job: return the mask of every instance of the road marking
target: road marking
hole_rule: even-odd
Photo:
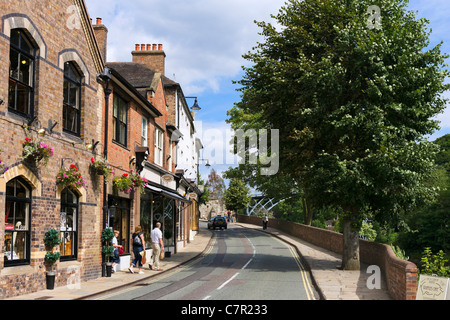
[[[234,274],[231,278],[226,281],[220,286],[216,289],[219,290],[220,290],[225,286],[236,277],[239,273],[240,272],[238,272]]]

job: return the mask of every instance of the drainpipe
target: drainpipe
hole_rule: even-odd
[[[104,85],[105,107],[105,123],[104,142],[104,146],[103,155],[106,160],[107,158],[108,142],[108,134],[109,112],[109,98],[112,90],[109,85],[111,78],[111,73],[109,68],[105,67],[103,73],[97,76],[97,80]],[[103,217],[102,230],[106,228],[106,223],[108,207],[107,192],[107,184],[104,179],[103,192]],[[106,277],[106,259],[104,254],[102,252],[102,277]]]

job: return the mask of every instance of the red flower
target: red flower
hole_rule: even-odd
[[[32,139],[30,138],[25,138],[25,141],[28,142],[32,141]]]
[[[91,163],[95,163],[96,159],[95,159],[91,157]]]
[[[70,168],[76,168],[76,167],[73,163],[72,165],[71,163]]]
[[[128,175],[129,174],[126,173],[122,174],[122,177],[127,177]]]

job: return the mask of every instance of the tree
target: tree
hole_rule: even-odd
[[[213,169],[211,169],[211,171],[209,175],[208,176],[208,180],[206,184],[207,187],[210,192],[211,193],[215,193],[219,199],[222,198],[226,187],[224,181],[220,175]]]
[[[251,198],[249,186],[248,188],[243,181],[237,178],[232,178],[229,185],[224,194],[225,207],[229,210],[237,211],[237,210],[245,208],[249,203]]]
[[[289,0],[275,17],[278,27],[265,22],[258,22],[264,41],[243,57],[253,63],[244,69],[243,79],[239,81],[241,98],[228,113],[230,122],[236,128],[279,128],[280,174],[284,174],[297,182],[313,207],[331,206],[340,210],[344,235],[342,269],[359,269],[359,232],[362,221],[368,216],[385,222],[434,199],[438,190],[432,183],[436,145],[422,138],[438,129],[438,122],[431,119],[444,109],[446,101],[440,95],[450,87],[443,82],[449,72],[443,69],[445,57],[440,50],[440,44],[428,50],[429,36],[426,19],[416,19],[415,14],[406,10],[406,0]],[[380,20],[376,15],[373,21],[373,4],[381,10],[381,25],[372,24]]]

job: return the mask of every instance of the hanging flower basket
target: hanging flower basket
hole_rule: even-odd
[[[84,179],[82,177],[80,172],[79,172],[77,167],[73,164],[72,163],[68,169],[62,168],[59,171],[56,177],[56,183],[64,188],[72,186],[77,188],[86,187],[86,183]]]
[[[55,155],[53,149],[47,144],[39,140],[35,140],[27,137],[23,145],[22,160],[28,160],[26,159],[33,160],[38,167],[40,163],[46,166],[51,156]]]
[[[148,180],[142,177],[136,173],[131,172],[130,174],[125,173],[120,176],[115,177],[113,180],[113,187],[120,191],[121,191],[127,194],[130,194],[132,190],[139,188],[141,193],[144,193],[145,191],[144,187]]]
[[[113,171],[108,162],[105,158],[100,157],[99,159],[91,158],[91,162],[90,167],[97,175],[101,175],[104,176],[105,182],[109,182],[111,174],[113,173]]]

